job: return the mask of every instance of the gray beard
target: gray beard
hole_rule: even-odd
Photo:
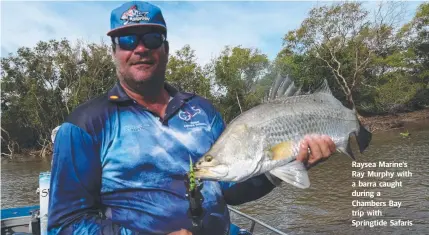
[[[118,68],[117,70],[116,68],[118,80],[119,79],[122,83],[125,83],[128,88],[134,92],[150,99],[150,97],[154,97],[158,96],[160,91],[161,91],[164,86],[165,79],[163,76],[155,77],[156,75],[152,77],[145,81],[138,81],[132,76],[128,74],[121,73]]]

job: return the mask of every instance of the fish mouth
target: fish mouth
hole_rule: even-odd
[[[195,168],[194,170],[195,176],[196,178],[205,179],[219,179],[224,177],[227,176],[229,171],[227,166],[223,165],[216,165],[218,166],[207,168],[209,167],[199,168]]]

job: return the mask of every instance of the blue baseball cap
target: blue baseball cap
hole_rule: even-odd
[[[131,1],[123,4],[111,12],[111,16],[110,20],[111,26],[111,30],[107,34],[108,36],[112,36],[121,32],[131,30],[138,30],[138,28],[150,26],[154,27],[158,27],[166,33],[167,30],[165,21],[160,8],[154,5],[147,2],[137,1]]]

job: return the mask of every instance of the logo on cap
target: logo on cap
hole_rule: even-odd
[[[120,19],[125,21],[124,25],[126,25],[131,22],[149,21],[151,19],[148,17],[148,13],[150,12],[142,12],[138,10],[136,5],[133,6],[128,9],[128,10],[123,13]]]

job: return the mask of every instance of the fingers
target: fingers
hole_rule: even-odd
[[[300,146],[300,147],[296,160],[299,161],[306,163],[308,160],[308,146],[309,148],[308,142],[308,138],[304,138],[303,142],[302,140]]]
[[[309,165],[311,165],[318,161],[323,157],[322,146],[323,145],[324,145],[324,141],[318,136],[310,136],[311,141],[309,141],[310,151],[310,156],[308,162]],[[325,150],[326,152],[327,146],[324,146],[323,147]]]
[[[325,136],[322,136],[327,144],[328,144],[330,152],[332,155],[336,150],[336,146],[332,139],[328,136],[324,135]]]
[[[301,143],[299,152],[297,158],[300,161],[306,163],[308,168],[315,166],[315,165],[328,159],[331,154],[335,152],[336,148],[335,144],[329,136],[323,135],[306,135]],[[310,154],[308,154],[308,148],[310,148]]]
[[[191,235],[193,234],[189,231],[184,229],[180,229],[182,230],[174,232],[167,234],[170,235]]]

